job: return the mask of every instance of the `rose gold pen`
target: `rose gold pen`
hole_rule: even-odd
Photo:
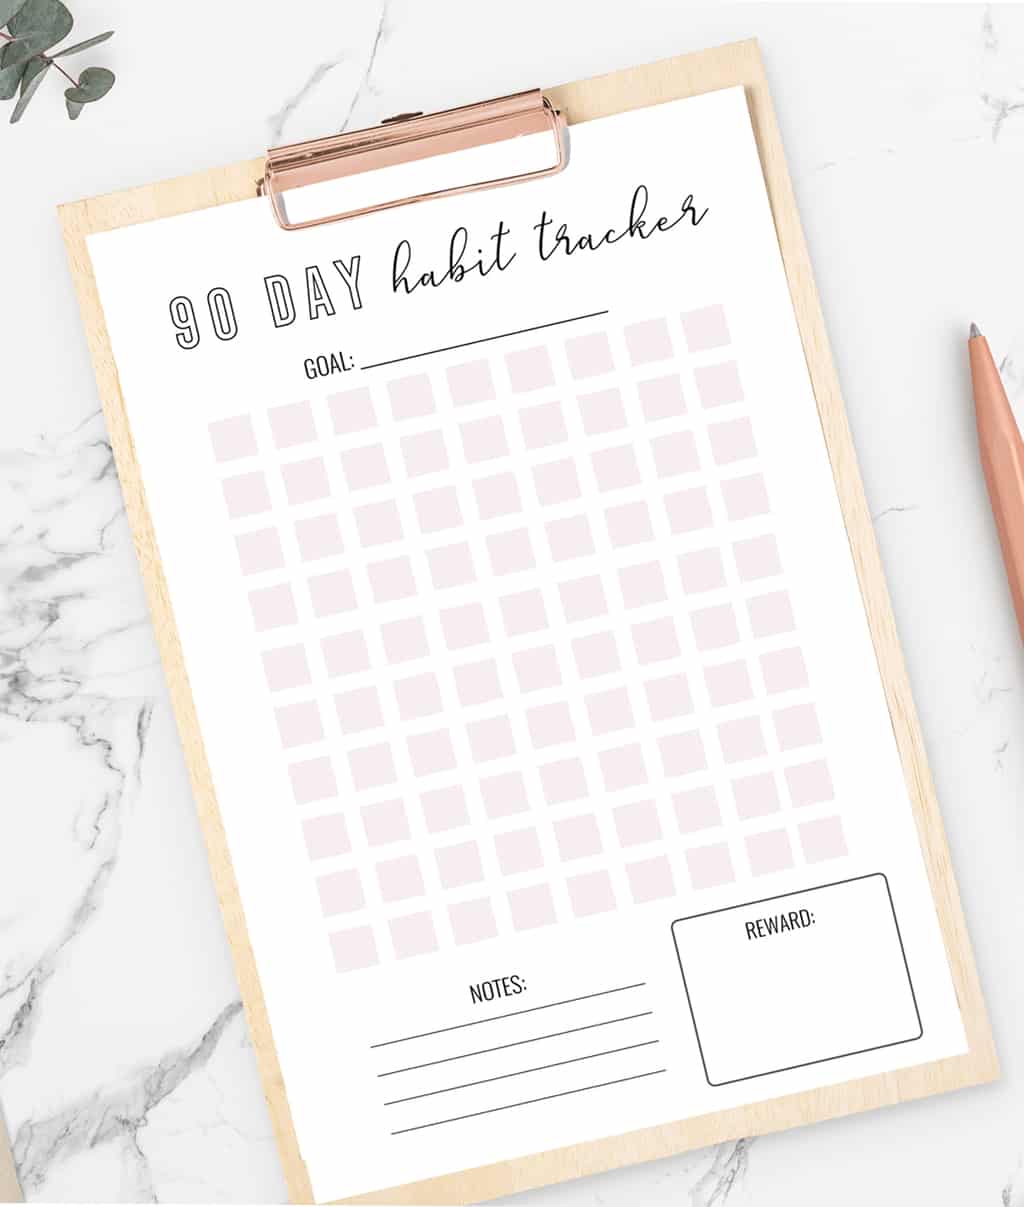
[[[1020,632],[1024,639],[1024,443],[986,339],[972,322],[968,344],[969,357],[975,404],[980,454]]]

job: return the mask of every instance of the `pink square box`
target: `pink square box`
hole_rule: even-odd
[[[427,672],[395,681],[394,689],[400,717],[403,721],[414,720],[442,711],[442,702],[437,677],[432,673]]]
[[[525,693],[558,686],[562,680],[556,650],[551,646],[541,646],[513,653],[513,664],[520,690]]]
[[[377,964],[379,960],[373,929],[369,925],[335,932],[329,937],[336,970],[341,973],[354,971]]]
[[[723,604],[697,610],[690,615],[696,645],[699,650],[707,650],[720,648],[739,642],[739,633],[733,608],[730,604]]]
[[[556,402],[549,402],[521,410],[519,418],[526,449],[536,449],[564,442],[569,438],[560,404]]]
[[[754,695],[747,665],[744,661],[735,661],[712,666],[705,666],[704,677],[710,701],[713,707],[726,707],[749,699]]]
[[[703,786],[674,794],[672,800],[678,826],[681,833],[687,834],[719,826],[722,822],[713,787]]]
[[[733,553],[741,580],[747,582],[781,574],[782,568],[780,553],[774,536],[769,534],[737,542],[733,545]]]
[[[559,584],[558,590],[563,611],[569,624],[590,619],[607,613],[608,607],[600,575],[591,575]]]
[[[537,749],[572,741],[576,735],[568,706],[563,700],[537,706],[527,710],[526,715],[527,726],[533,746]]]
[[[311,408],[309,402],[300,402],[269,408],[268,416],[275,445],[278,449],[315,441],[317,437]]]
[[[427,560],[433,586],[438,590],[454,588],[475,581],[476,574],[469,543],[461,542],[432,550],[427,553]]]
[[[505,359],[512,391],[518,393],[539,389],[554,384],[554,376],[550,358],[546,347],[540,346],[507,353]]]
[[[380,862],[375,866],[382,899],[386,904],[423,895],[425,891],[422,873],[417,857],[411,854]]]
[[[426,791],[420,796],[423,818],[430,833],[439,833],[467,824],[469,819],[468,811],[462,789],[457,785]]]
[[[407,476],[413,477],[448,469],[449,462],[443,434],[438,429],[403,437],[400,445]]]
[[[721,481],[721,488],[730,521],[737,522],[767,513],[770,508],[765,482],[760,474],[725,480]]]
[[[677,492],[665,497],[664,504],[672,532],[676,534],[695,531],[711,526],[713,521],[707,492],[702,485]]]
[[[611,448],[596,450],[590,454],[597,484],[602,491],[611,491],[638,485],[642,479],[635,451],[632,445],[622,445]]]
[[[655,804],[649,800],[620,806],[614,810],[614,819],[619,842],[623,847],[659,841],[662,837],[662,829]]]
[[[660,563],[652,562],[620,569],[618,577],[624,603],[627,608],[638,608],[650,604],[664,601],[668,595],[663,572]]]
[[[653,540],[653,530],[647,505],[643,500],[618,505],[607,509],[605,513],[606,524],[611,544],[616,548],[647,542]]]
[[[331,514],[298,520],[295,525],[296,536],[303,561],[312,561],[339,555],[343,552],[342,534],[336,517]]]
[[[673,432],[651,439],[651,448],[657,472],[660,477],[668,477],[680,474],[695,472],[700,469],[700,462],[694,437],[691,432]]]
[[[712,425],[707,429],[716,465],[725,465],[757,456],[757,449],[753,429],[749,418],[743,417]]]
[[[790,766],[784,770],[790,797],[794,805],[798,807],[826,802],[834,799],[834,788],[827,764],[823,759]]]
[[[507,456],[509,451],[502,420],[497,416],[492,416],[461,424],[460,433],[465,459],[472,463],[481,462]]]
[[[457,903],[449,907],[448,914],[455,942],[459,946],[482,941],[496,937],[497,927],[492,908],[488,899],[482,898],[476,900]]]
[[[805,688],[808,684],[808,673],[801,650],[795,646],[785,649],[766,653],[760,660],[767,691],[772,694]]]
[[[720,589],[726,585],[725,572],[721,556],[717,548],[712,547],[691,552],[680,556],[678,562],[680,577],[684,590],[688,594],[697,594],[707,591]]]
[[[501,697],[502,689],[496,663],[490,659],[455,667],[454,676],[459,702],[466,707],[479,705]]]
[[[568,861],[600,854],[603,848],[599,829],[596,819],[590,814],[555,821],[553,828],[562,861]]]
[[[567,879],[567,885],[572,909],[576,917],[586,917],[614,909],[616,902],[610,878],[606,871],[595,871]]]
[[[360,542],[365,547],[402,540],[403,532],[400,518],[396,504],[390,499],[356,508],[353,515]]]
[[[413,617],[390,622],[381,626],[381,636],[386,656],[390,662],[397,663],[413,660],[426,656],[429,651],[429,645],[423,623],[419,618]]]
[[[521,511],[522,505],[517,481],[512,473],[508,472],[477,480],[473,485],[480,519],[487,520]]]
[[[801,844],[807,863],[815,863],[843,856],[848,852],[840,817],[828,817],[801,824],[798,829]]]
[[[414,506],[421,531],[428,534],[459,526],[462,522],[462,516],[455,488],[450,485],[418,493],[413,499]]]
[[[411,836],[404,803],[401,798],[373,803],[362,808],[362,821],[368,844],[372,846],[380,846],[407,840]]]
[[[396,780],[395,768],[390,746],[385,743],[381,743],[348,752],[348,763],[354,786],[358,791],[392,783]]]
[[[598,756],[605,788],[609,791],[617,791],[647,783],[648,775],[641,748],[638,744],[632,744],[601,752]]]
[[[590,525],[585,515],[578,515],[555,520],[545,526],[549,547],[553,560],[558,561],[570,560],[592,555],[596,552]]]
[[[543,856],[537,832],[534,828],[526,828],[495,835],[494,840],[495,849],[500,869],[504,875],[512,875],[534,870],[543,864]]]
[[[692,885],[697,890],[715,887],[732,882],[735,878],[732,862],[728,846],[724,843],[690,849],[686,853],[686,859]]]
[[[242,573],[248,575],[281,568],[284,564],[283,550],[276,529],[268,528],[237,535],[235,541]]]
[[[310,860],[328,859],[347,854],[351,849],[345,818],[338,813],[309,819],[303,823],[303,834]]]
[[[516,637],[543,629],[547,627],[547,615],[540,590],[532,589],[502,597],[499,602],[506,632],[511,637]]]
[[[352,491],[368,489],[387,483],[390,477],[386,456],[383,448],[379,443],[343,451],[340,458],[343,473],[347,487]]]
[[[701,735],[697,730],[671,735],[659,739],[658,746],[665,774],[669,776],[685,776],[705,769],[707,764],[704,746]]]
[[[440,880],[443,888],[452,889],[478,882],[483,879],[483,871],[478,844],[474,841],[468,841],[451,846],[437,849],[435,854]]]
[[[706,407],[711,407],[739,402],[743,400],[743,392],[736,363],[731,361],[722,363],[695,368],[694,373],[702,405]]]
[[[681,653],[675,626],[671,617],[662,617],[632,625],[631,631],[632,638],[638,661],[642,666],[675,658]]]
[[[414,774],[424,776],[452,770],[457,765],[450,737],[447,731],[441,731],[411,735],[407,739],[407,747]]]
[[[209,425],[209,432],[216,462],[222,462],[255,455],[258,451],[254,429],[248,416],[242,415],[214,422]]]
[[[745,845],[752,874],[756,876],[770,874],[791,868],[793,864],[793,856],[789,836],[785,830],[780,829],[752,835],[746,838]]]
[[[407,557],[402,556],[368,565],[367,571],[375,603],[386,603],[409,597],[416,594],[416,586],[410,561]]]
[[[607,674],[621,669],[621,663],[614,634],[610,632],[600,632],[574,640],[571,645],[578,674],[584,678]]]
[[[650,423],[678,416],[686,412],[685,402],[680,379],[673,375],[640,382],[637,388],[643,414]]]
[[[369,390],[365,387],[333,395],[327,399],[335,433],[339,435],[349,434],[370,429],[376,426],[376,419]]]
[[[687,715],[693,711],[693,702],[688,683],[684,675],[679,673],[645,682],[645,691],[652,720],[658,722],[678,716]]]
[[[426,374],[416,374],[392,381],[388,385],[388,392],[394,418],[400,421],[420,417],[434,411],[434,399],[429,379]]]
[[[275,691],[307,685],[311,682],[310,670],[303,645],[293,645],[266,651],[262,656],[264,670],[270,690]]]
[[[430,953],[437,950],[438,945],[432,915],[427,911],[390,920],[389,927],[393,947],[397,958],[402,959]]]
[[[289,768],[289,775],[295,800],[298,805],[302,805],[337,796],[337,785],[330,759],[325,756],[291,764]]]
[[[681,319],[689,353],[697,353],[730,344],[730,336],[724,308],[720,305],[713,305],[683,313]]]
[[[282,745],[286,749],[321,741],[324,735],[320,714],[315,701],[310,700],[295,703],[275,709],[275,717]]]
[[[357,605],[351,577],[348,571],[339,571],[332,573],[312,577],[307,581],[314,613],[318,618],[354,609]]]
[[[754,638],[765,638],[792,631],[795,627],[795,620],[789,596],[785,591],[780,591],[749,599],[746,604]]]
[[[574,500],[580,496],[581,490],[575,465],[571,458],[567,458],[533,467],[534,484],[540,503],[545,506],[551,506]]]
[[[587,795],[587,785],[583,766],[579,759],[572,758],[545,764],[539,768],[542,790],[548,804],[554,805],[581,798]]]
[[[587,436],[595,436],[619,429],[626,425],[626,418],[621,395],[617,389],[612,388],[585,395],[578,399],[584,430]]]
[[[360,631],[330,635],[321,641],[321,650],[328,673],[331,677],[338,677],[367,670],[370,666],[370,658],[365,639]]]
[[[441,612],[440,617],[443,632],[448,650],[454,650],[466,648],[486,642],[489,636],[483,609],[479,604],[474,603],[447,609]]]
[[[770,771],[734,779],[731,785],[737,814],[740,819],[747,820],[763,816],[778,811],[781,805],[774,775]]]
[[[667,857],[659,856],[653,858],[628,864],[626,870],[634,903],[640,904],[675,896],[675,885],[670,865]]]
[[[624,334],[627,348],[632,364],[636,365],[649,363],[671,357],[673,352],[667,325],[664,319],[653,319],[625,327]]]
[[[317,878],[317,888],[323,915],[329,917],[358,910],[364,907],[365,898],[361,881],[358,872],[354,869],[345,869]]]
[[[325,464],[322,458],[316,457],[301,461],[282,465],[281,472],[290,505],[300,505],[327,497],[331,493]]]
[[[480,793],[488,816],[493,819],[498,819],[525,811],[529,808],[525,784],[520,772],[508,772],[480,779]]]
[[[488,363],[483,359],[448,368],[447,373],[448,386],[453,402],[457,405],[461,405],[493,400],[495,396],[495,390]]]
[[[724,722],[718,726],[718,738],[722,751],[723,757],[727,763],[741,762],[760,757],[767,753],[760,721],[755,715]]]
[[[556,912],[550,888],[545,884],[538,884],[511,891],[508,895],[508,899],[513,925],[517,931],[531,930],[541,926],[553,924],[556,920]]]
[[[497,575],[517,573],[530,569],[536,564],[528,530],[519,529],[508,532],[499,533],[487,538],[487,547],[493,571]]]
[[[465,727],[473,757],[479,763],[487,762],[511,756],[515,753],[515,743],[508,717],[499,716],[471,722]]]
[[[575,337],[566,341],[565,348],[572,376],[577,379],[581,379],[612,371],[614,367],[610,345],[607,337],[602,331]]]
[[[595,693],[586,697],[586,707],[592,733],[597,736],[632,728],[634,721],[628,692],[623,686]]]
[[[270,510],[271,502],[265,477],[261,472],[255,471],[225,479],[222,483],[222,488],[228,513],[232,519],[240,518]]]
[[[784,751],[818,744],[823,740],[816,710],[812,704],[800,704],[778,710],[772,715],[780,747]]]

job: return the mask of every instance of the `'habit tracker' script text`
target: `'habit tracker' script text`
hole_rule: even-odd
[[[455,227],[441,256],[424,255],[408,238],[401,238],[393,249],[390,267],[390,291],[404,297],[419,291],[461,284],[507,271],[521,255],[513,245],[514,231],[501,219],[492,233],[484,238],[474,238],[466,226]],[[623,221],[598,231],[580,231],[544,210],[531,228],[533,254],[542,263],[605,250],[627,240],[645,241],[681,227],[696,228],[707,218],[709,208],[697,206],[691,193],[676,205],[674,212],[652,212],[647,186],[640,184],[634,188]],[[306,265],[299,274],[268,273],[262,279],[266,315],[273,328],[289,327],[301,319],[312,322],[337,316],[339,307],[355,312],[363,308],[363,260],[359,254],[350,254],[323,264]],[[198,303],[189,295],[179,293],[169,301],[169,313],[177,347],[187,351],[198,347],[206,329],[220,342],[232,341],[239,332],[238,312],[230,288],[215,284]]]

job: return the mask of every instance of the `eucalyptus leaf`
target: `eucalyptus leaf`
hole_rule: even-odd
[[[107,40],[113,36],[114,31],[108,31],[72,45],[59,51],[50,57],[55,59],[74,54],[99,44]]]
[[[22,93],[12,113],[10,120],[12,124],[19,121],[51,65],[50,63],[39,60],[33,60],[30,67],[36,62],[41,62],[42,66],[34,74],[30,81],[23,85]]]
[[[17,38],[22,39],[33,47],[33,53],[46,50],[63,40],[71,31],[74,21],[70,12],[60,0],[27,0],[8,23],[9,32]]]
[[[66,89],[64,94],[67,101],[82,104],[94,102],[102,98],[112,87],[115,81],[115,74],[106,68],[91,67],[86,69],[80,74],[78,86]]]
[[[84,107],[84,103],[68,100],[66,98],[66,106],[69,118],[74,121],[78,118]]]
[[[6,26],[12,18],[24,4],[26,0],[0,0],[0,28]]]
[[[17,39],[4,44],[0,54],[0,68],[13,67],[26,62],[37,53],[29,39]]]
[[[26,65],[21,80],[20,89],[23,95],[32,82],[40,73],[45,71],[50,65],[49,61],[41,55],[30,60]]]
[[[20,81],[25,69],[25,64],[18,64],[12,67],[0,67],[0,100],[7,100],[12,98],[17,91]]]

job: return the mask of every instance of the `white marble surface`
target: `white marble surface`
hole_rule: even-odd
[[[84,35],[113,25],[118,36],[95,55],[121,76],[114,94],[71,126],[57,89],[42,89],[22,125],[3,129],[0,477],[0,1096],[28,1199],[40,1201],[282,1201],[284,1191],[162,678],[53,209],[58,202],[258,154],[266,145],[533,85],[558,82],[754,34],[762,42],[1005,1072],[1001,1084],[787,1134],[734,1144],[527,1195],[529,1205],[839,1207],[870,1202],[1020,1207],[1024,1202],[1024,1088],[1021,819],[1024,815],[1024,662],[975,459],[962,336],[973,318],[985,328],[1024,409],[1024,7],[765,4],[694,8],[659,0],[523,0],[501,7],[458,0],[227,5],[99,0],[75,6]]]

